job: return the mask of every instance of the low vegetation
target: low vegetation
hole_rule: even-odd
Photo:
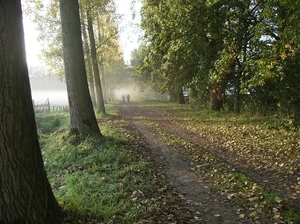
[[[128,125],[127,121],[117,117],[117,112],[114,105],[109,105],[107,109],[109,115],[99,115],[98,120],[104,139],[91,137],[83,138],[68,135],[68,117],[67,113],[53,114],[38,114],[36,119],[45,165],[51,185],[59,204],[65,212],[65,223],[157,223],[161,220],[179,221],[189,219],[190,211],[182,212],[182,200],[166,182],[166,178],[159,166],[155,165],[151,154],[145,150],[144,143]],[[226,112],[215,112],[201,111],[186,105],[179,105],[154,102],[149,102],[142,105],[159,111],[166,116],[172,116],[176,120],[184,121],[186,128],[198,130],[200,135],[204,135],[212,139],[213,145],[226,144],[230,147],[234,146],[236,151],[249,156],[249,162],[271,167],[278,172],[285,172],[299,179],[298,185],[286,187],[293,188],[296,195],[300,193],[300,179],[297,175],[300,169],[299,133],[295,130],[287,128],[271,117],[257,117],[241,115],[237,116]],[[300,222],[299,213],[279,195],[262,185],[253,181],[250,177],[221,161],[214,155],[160,129],[159,124],[144,117],[140,117],[144,123],[155,128],[160,132],[160,136],[170,144],[175,146],[191,158],[193,169],[198,175],[203,175],[214,183],[215,189],[226,197],[230,202],[239,206],[237,212],[242,219],[249,217],[254,221],[263,216],[267,221],[281,223],[288,220],[291,224]]]
[[[45,166],[54,193],[58,202],[65,214],[64,223],[159,223],[159,220],[184,220],[189,212],[182,213],[175,210],[180,210],[181,199],[165,181],[165,176],[155,166],[150,154],[144,150],[143,143],[127,126],[126,121],[115,118],[114,109],[109,108],[110,115],[102,115],[98,118],[101,130],[105,138],[97,138],[93,137],[81,138],[68,135],[68,115],[63,113],[57,114],[38,114],[36,118]]]

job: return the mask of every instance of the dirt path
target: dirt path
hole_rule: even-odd
[[[139,134],[145,140],[148,149],[152,151],[163,166],[164,171],[170,183],[176,190],[179,195],[186,200],[186,206],[191,210],[195,211],[195,215],[194,219],[196,223],[229,223],[233,224],[244,223],[254,223],[253,220],[241,218],[239,212],[239,208],[233,206],[225,196],[218,193],[213,189],[213,184],[207,179],[196,174],[193,169],[192,163],[187,156],[165,142],[156,132],[155,127],[145,123],[146,118],[149,122],[154,121],[164,125],[170,131],[176,132],[177,125],[173,126],[172,121],[160,116],[156,111],[146,109],[134,103],[126,104],[120,104],[119,110],[121,115],[125,119],[130,122],[130,124]]]

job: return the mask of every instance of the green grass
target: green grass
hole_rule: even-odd
[[[69,122],[69,115],[66,113],[56,112],[54,113],[40,113],[36,114],[36,124],[38,131],[39,134],[49,134],[54,132],[61,128],[61,127]]]
[[[132,214],[136,214],[137,212],[134,206],[130,202],[130,198],[128,192],[135,190],[143,190],[145,186],[140,186],[137,182],[133,185],[126,176],[131,176],[136,175],[135,171],[137,168],[141,170],[146,169],[143,163],[137,163],[134,159],[128,152],[128,145],[124,145],[124,141],[115,140],[111,137],[108,137],[104,140],[100,139],[88,138],[83,141],[78,145],[74,146],[67,141],[62,140],[64,134],[56,136],[58,144],[48,143],[51,145],[45,145],[43,149],[43,154],[45,162],[45,167],[54,192],[58,201],[62,202],[66,211],[71,211],[79,217],[83,217],[89,215],[95,216],[98,220],[108,222],[114,222],[114,216],[122,215],[124,220],[128,221],[135,221],[130,218]],[[138,175],[135,179],[139,179]]]
[[[115,119],[118,112],[114,103],[106,106],[107,114],[97,114],[100,129],[105,138],[101,139],[90,137],[78,140],[68,134],[69,115],[64,113],[36,114],[36,121],[46,170],[54,193],[59,203],[66,212],[65,223],[73,223],[79,220],[83,223],[94,221],[106,223],[131,223],[135,222],[148,223],[155,223],[150,216],[151,212],[158,213],[163,207],[158,201],[153,199],[161,186],[155,178],[154,170],[148,168],[152,166],[148,158],[139,147],[135,141],[135,135],[128,130],[126,122]],[[250,147],[263,147],[267,149],[266,153],[274,158],[274,163],[281,164],[281,161],[290,161],[280,168],[296,172],[299,168],[299,159],[298,155],[300,134],[292,130],[288,130],[279,126],[270,118],[256,116],[238,115],[226,112],[214,112],[202,110],[185,105],[172,104],[161,101],[153,101],[149,102],[141,102],[141,105],[172,115],[176,119],[184,121],[193,128],[201,131],[201,133],[214,132],[217,136],[221,136],[225,139]],[[185,141],[172,136],[166,132],[159,129],[159,125],[153,121],[140,117],[145,124],[154,127],[158,130],[158,134],[170,144],[180,148],[193,158],[197,158],[194,162],[195,166],[202,165],[198,172],[215,182],[218,190],[226,195],[232,195],[232,199],[237,205],[250,207],[261,206],[262,212],[274,206],[279,206],[277,200],[279,196],[266,190],[240,172],[226,166],[212,155],[198,148],[192,147]],[[295,223],[300,221],[297,211],[285,205],[281,205],[282,217]],[[178,219],[184,219],[183,213],[178,213]],[[175,202],[178,198],[171,198]],[[75,146],[73,142],[79,142]]]
[[[69,135],[68,126],[69,117],[68,113],[52,114],[37,114],[36,119],[45,167],[51,186],[59,205],[64,209],[64,223],[156,223],[156,216],[160,218],[168,214],[168,207],[163,203],[180,204],[181,200],[173,192],[173,188],[166,183],[165,177],[157,169],[147,150],[144,150],[143,145],[133,132],[128,129],[128,123],[116,117],[117,113],[114,105],[107,107],[107,114],[97,114],[99,125],[104,138],[90,137],[85,138]],[[184,220],[185,215],[179,213],[177,220]]]

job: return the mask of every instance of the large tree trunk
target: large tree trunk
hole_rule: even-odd
[[[87,10],[88,29],[89,36],[90,42],[91,52],[93,68],[95,80],[96,89],[97,101],[97,112],[100,113],[105,113],[105,108],[104,104],[103,93],[101,83],[99,68],[98,66],[97,59],[96,49],[95,42],[93,27],[92,21],[89,15],[88,11]]]
[[[211,110],[220,111],[222,109],[223,105],[222,88],[220,84],[216,84],[211,88],[210,93],[210,108]]]
[[[61,211],[52,192],[44,167],[38,139],[29,83],[28,70],[26,62],[24,38],[22,21],[21,2],[16,0],[14,1],[0,1],[0,84],[0,187],[0,223],[61,223]]]
[[[181,87],[178,93],[178,100],[179,104],[184,104],[185,102],[183,90]]]
[[[69,102],[70,114],[71,123],[70,121],[70,129],[73,133],[86,135],[91,134],[96,134],[101,135],[95,115],[88,87],[84,58],[81,35],[78,0],[60,0],[60,9],[62,28],[62,34],[65,72]]]

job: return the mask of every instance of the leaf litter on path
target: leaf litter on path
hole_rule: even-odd
[[[177,193],[182,195],[182,199],[186,200],[186,206],[194,211],[194,221],[201,223],[293,223],[292,221],[283,219],[282,212],[285,201],[278,197],[275,200],[276,203],[271,206],[266,201],[264,193],[261,186],[257,187],[256,181],[263,186],[270,190],[278,189],[278,180],[290,180],[289,176],[282,177],[281,173],[275,173],[269,172],[269,167],[263,161],[261,166],[255,167],[262,158],[252,156],[247,145],[242,145],[237,141],[233,140],[229,141],[225,141],[212,131],[205,130],[203,134],[199,134],[199,129],[191,127],[191,123],[185,125],[183,121],[178,122],[169,114],[149,108],[137,107],[133,104],[120,108],[121,114],[127,119],[135,131],[145,139],[146,145],[154,154],[159,159],[164,171]],[[232,177],[235,173],[235,168],[249,176],[251,181],[246,180],[237,182],[236,177]],[[234,191],[230,192],[217,188],[227,184],[237,185]],[[176,145],[175,141],[183,138],[186,143]],[[233,147],[241,148],[240,154],[236,154]],[[166,138],[174,138],[173,146]],[[277,184],[273,184],[277,177]],[[297,189],[297,184],[292,186]],[[199,146],[202,146],[199,152]],[[298,194],[293,196],[297,198]],[[293,175],[290,171],[288,174]],[[237,205],[241,207],[234,207]]]
[[[251,223],[250,221],[236,214],[236,207],[220,194],[216,193],[212,186],[212,182],[205,179],[200,179],[192,169],[193,167],[188,158],[179,153],[176,152],[177,150],[171,147],[164,141],[157,136],[145,123],[129,116],[132,112],[125,109],[120,112],[129,120],[129,124],[141,137],[145,143],[145,147],[156,157],[157,162],[162,168],[162,172],[166,175],[168,180],[175,191],[181,198],[185,204],[184,210],[189,210],[192,216],[188,222],[183,223]],[[162,223],[168,223],[165,219]]]

